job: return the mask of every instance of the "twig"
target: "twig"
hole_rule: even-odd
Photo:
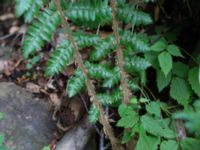
[[[116,17],[116,4],[115,0],[111,0],[112,14],[113,20],[112,18],[113,22],[113,30],[117,44],[117,55],[118,65],[120,70],[121,78],[121,86],[123,94],[123,102],[126,104],[130,103],[129,102],[129,98],[130,100],[131,93],[128,87],[128,85],[126,81],[126,77],[127,77],[126,73],[123,67],[124,63],[123,53],[120,45],[120,37],[118,31],[118,25]]]
[[[85,78],[85,81],[89,96],[91,97],[91,101],[96,107],[100,112],[99,122],[103,125],[103,129],[105,133],[108,137],[110,139],[113,150],[121,150],[123,149],[119,141],[114,135],[114,133],[110,124],[109,123],[108,119],[106,118],[104,114],[104,110],[102,105],[99,101],[96,95],[95,88],[93,84],[89,78],[87,71],[83,63],[83,60],[80,53],[79,52],[77,45],[72,35],[72,31],[71,31],[68,23],[66,19],[65,21],[65,16],[60,5],[60,1],[58,0],[53,0],[53,1],[56,5],[57,9],[61,16],[62,23],[66,37],[70,42],[72,45],[74,49],[74,59],[78,66],[82,72]]]

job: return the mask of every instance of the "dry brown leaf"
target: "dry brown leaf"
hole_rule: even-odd
[[[41,87],[36,84],[32,83],[33,82],[29,82],[26,84],[26,88],[29,92],[34,93],[40,93],[40,91]]]

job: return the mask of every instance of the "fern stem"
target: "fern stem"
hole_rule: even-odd
[[[88,90],[88,93],[92,100],[91,101],[97,108],[100,112],[100,116],[99,120],[103,127],[105,133],[108,137],[110,139],[113,150],[121,150],[123,149],[119,141],[114,135],[113,129],[109,123],[108,119],[104,114],[104,110],[102,105],[99,101],[96,95],[95,88],[93,84],[89,78],[87,71],[83,63],[83,60],[80,53],[79,52],[78,47],[72,35],[72,31],[71,31],[68,23],[66,19],[65,21],[65,16],[62,10],[59,0],[53,0],[53,1],[56,5],[57,9],[61,16],[62,22],[62,23],[66,37],[70,42],[72,45],[74,49],[74,59],[78,66],[82,72],[85,78],[85,82]]]
[[[112,18],[113,22],[113,30],[117,45],[117,55],[118,65],[120,70],[121,78],[121,84],[123,95],[123,102],[126,104],[130,103],[129,102],[129,98],[130,100],[131,93],[128,87],[128,85],[126,81],[127,76],[125,71],[123,67],[124,63],[123,53],[120,45],[120,37],[118,31],[118,23],[116,17],[116,8],[117,10],[116,6],[116,2],[115,0],[111,0],[112,15],[113,19]]]

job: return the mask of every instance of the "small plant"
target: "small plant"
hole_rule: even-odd
[[[151,16],[142,10],[140,6],[145,3],[152,2],[154,0],[142,0],[132,4],[123,0],[111,0],[110,3],[106,0],[102,1],[80,1],[54,0],[50,2],[44,0],[40,1],[36,0],[16,0],[16,16],[24,16],[26,22],[30,24],[22,45],[22,51],[24,59],[29,61],[27,68],[28,70],[38,62],[40,57],[44,55],[43,48],[46,42],[51,42],[53,34],[57,32],[68,36],[59,40],[54,49],[50,52],[45,71],[46,77],[54,77],[61,73],[67,66],[74,63],[77,67],[73,74],[67,82],[66,90],[69,97],[73,97],[80,92],[87,89],[92,104],[89,113],[89,120],[94,124],[98,119],[110,141],[113,149],[123,149],[123,144],[136,140],[134,147],[137,150],[157,150],[159,146],[161,150],[176,150],[180,147],[185,148],[190,144],[199,145],[198,135],[194,135],[194,139],[187,138],[179,142],[180,138],[176,130],[176,122],[175,118],[186,119],[186,127],[193,131],[199,131],[199,122],[194,119],[198,117],[199,108],[195,104],[195,109],[190,109],[190,103],[200,97],[200,85],[198,79],[199,74],[197,65],[192,67],[183,62],[185,57],[179,47],[173,43],[164,33],[157,29],[155,34],[150,35],[145,32],[140,32],[140,30],[153,23]],[[119,120],[116,120],[116,126],[111,126],[108,118],[105,114],[104,107],[108,107],[114,110],[118,109]],[[161,99],[152,92],[149,85],[154,80],[157,85],[157,92],[161,94],[163,90],[169,89],[169,96],[163,99]],[[117,127],[124,128],[121,142],[115,137],[113,128]],[[156,78],[149,82],[148,70],[156,71]],[[101,33],[105,26],[110,28],[113,31],[104,37]],[[175,110],[171,108],[177,105],[184,108],[184,112],[176,114]],[[70,28],[68,20],[78,28],[73,31]],[[175,117],[171,116],[175,112]],[[85,58],[82,57],[83,51]]]

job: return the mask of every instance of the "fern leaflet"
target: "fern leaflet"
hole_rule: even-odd
[[[59,14],[55,11],[48,9],[46,9],[43,13],[39,15],[39,16],[32,24],[28,29],[27,34],[23,42],[22,53],[23,51],[23,56],[26,60],[32,53],[33,55],[36,51],[41,49],[41,47],[43,47],[45,43],[45,41],[50,41],[51,39],[52,34],[55,32],[56,28],[60,25],[61,21]]]
[[[60,44],[56,47],[55,51],[52,52],[48,61],[48,62],[45,74],[47,76],[52,76],[52,75],[60,73],[64,68],[65,70],[66,65],[70,62],[73,57],[73,52],[74,52],[72,48],[70,43],[68,41],[64,40],[62,40]]]

